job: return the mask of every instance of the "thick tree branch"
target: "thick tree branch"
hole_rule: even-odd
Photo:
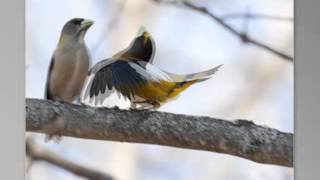
[[[170,113],[144,110],[138,111],[120,110],[117,108],[94,108],[86,106],[82,106],[59,102],[33,99],[26,99],[26,127],[27,131],[44,133],[48,134],[59,131],[61,135],[81,138],[92,139],[154,144],[178,147],[183,148],[203,150],[229,154],[241,157],[261,163],[265,163],[293,167],[293,134],[281,132],[275,129],[265,127],[256,125],[252,122],[244,120],[238,120],[234,122],[207,117],[199,117],[187,115],[179,115]]]
[[[207,8],[203,7],[199,7],[191,3],[184,0],[179,1],[170,1],[156,0],[152,0],[156,2],[170,4],[175,5],[179,5],[180,3],[184,6],[196,12],[198,12],[203,14],[209,17],[214,21],[219,24],[231,33],[236,36],[242,40],[242,42],[252,44],[278,56],[284,59],[285,60],[293,62],[293,57],[277,50],[270,46],[258,41],[247,34],[237,30],[233,27],[226,23],[223,17],[220,17],[212,12],[210,12]]]
[[[104,173],[102,173],[93,169],[88,168],[70,161],[64,159],[58,155],[48,150],[37,145],[36,144],[31,138],[27,138],[26,141],[26,154],[30,157],[32,161],[44,161],[54,165],[62,168],[74,174],[79,176],[84,177],[90,180],[112,180],[114,179],[110,176]]]

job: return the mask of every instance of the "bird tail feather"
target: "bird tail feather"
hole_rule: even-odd
[[[199,82],[206,81],[204,80],[210,79],[213,74],[218,71],[218,69],[223,65],[219,65],[211,69],[197,73],[195,73],[184,75],[180,75],[169,73],[168,73],[173,80],[174,80],[176,84],[169,94],[170,98],[174,98],[175,97],[183,91],[189,87],[193,84]]]
[[[166,73],[174,80],[172,81],[178,82],[182,82],[191,81],[200,82],[208,79],[211,78],[212,75],[215,74],[222,65],[222,64],[211,69],[204,71],[196,73],[187,74],[185,75],[175,74],[167,72]]]

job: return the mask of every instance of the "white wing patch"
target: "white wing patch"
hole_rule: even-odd
[[[99,105],[103,104],[103,103],[107,97],[108,98],[113,92],[114,94],[115,90],[113,87],[110,91],[107,86],[106,89],[105,93],[102,94],[101,92],[97,95],[99,96],[94,96],[90,98],[90,91],[94,77],[95,77],[95,73],[92,73],[91,75],[87,77],[86,81],[81,94],[81,102],[83,102],[85,104],[92,104],[96,106]]]
[[[140,66],[134,63],[130,62],[129,63],[129,64],[132,68],[136,70],[136,72],[140,74],[144,78],[147,80],[154,81],[159,81],[163,80],[168,81],[172,81],[172,79],[170,76],[160,69],[153,65],[152,64],[141,61],[139,61]],[[142,67],[144,66],[145,68]]]

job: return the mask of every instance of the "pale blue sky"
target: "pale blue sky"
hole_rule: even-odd
[[[244,45],[234,36],[205,16],[186,9],[152,3],[148,0],[131,0],[127,2],[125,8],[114,27],[105,35],[107,24],[117,11],[120,0],[109,1],[105,0],[92,1],[88,0],[26,0],[26,97],[43,98],[44,88],[47,70],[52,53],[57,43],[62,26],[69,18],[80,17],[92,19],[96,22],[89,31],[86,37],[86,41],[92,53],[93,63],[110,56],[114,53],[126,47],[142,25],[146,27],[155,38],[157,49],[155,57],[155,65],[165,70],[177,73],[191,73],[213,67],[219,64],[225,64],[212,79],[189,88],[175,100],[164,106],[159,110],[186,114],[203,115],[232,120],[241,118],[252,120],[258,124],[264,125],[288,132],[293,132],[293,64],[285,61],[259,48],[249,45]],[[110,173],[122,180],[148,180],[152,179],[161,180],[214,180],[236,179],[251,180],[262,179],[283,180],[292,179],[292,169],[269,165],[259,164],[233,156],[201,151],[188,150],[150,145],[144,145],[64,138],[60,144],[51,143],[43,144],[43,136],[37,136],[40,143],[51,148],[56,152],[70,159]],[[293,17],[293,2],[288,0],[279,2],[274,0],[261,1],[247,0],[236,1],[202,0],[196,2],[205,6],[220,15],[230,13],[244,12],[248,7],[253,12],[289,17]],[[250,21],[249,32],[253,37],[289,54],[293,54],[293,23],[258,20]],[[58,168],[44,164],[35,164],[30,173],[33,180],[76,179],[73,175]],[[231,20],[231,24],[241,29],[242,20]],[[109,105],[124,104],[120,101],[111,100],[105,103]]]

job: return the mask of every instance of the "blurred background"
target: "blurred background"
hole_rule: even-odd
[[[294,119],[293,102],[293,63],[265,50],[250,44],[244,44],[240,39],[206,16],[179,5],[157,3],[152,0],[35,0],[26,0],[26,97],[43,99],[47,72],[51,56],[57,44],[61,29],[65,22],[74,17],[81,17],[94,20],[95,24],[90,28],[86,36],[86,42],[91,52],[93,64],[125,48],[136,34],[140,26],[144,26],[154,37],[157,48],[154,64],[164,70],[175,73],[192,73],[213,67],[220,64],[225,64],[216,75],[210,80],[194,85],[184,92],[175,100],[164,105],[158,110],[177,113],[209,116],[228,120],[243,119],[251,120],[258,124],[274,128],[286,132],[293,132]],[[277,166],[260,164],[234,156],[210,152],[182,149],[162,146],[78,139],[65,137],[58,144],[53,141],[44,143],[44,135],[33,133],[26,133],[32,135],[38,144],[47,148],[69,160],[109,174],[120,180],[268,180],[293,180],[293,169]],[[240,32],[244,31],[253,38],[277,50],[293,56],[293,21],[265,18],[225,18],[225,23],[230,24]],[[196,5],[204,7],[221,17],[232,14],[263,14],[267,15],[293,18],[293,0],[264,0],[260,1],[250,0],[196,0],[191,2]],[[26,175],[26,179],[39,180],[60,180],[83,179],[60,168],[44,162],[34,162]],[[106,106],[118,105],[124,108],[128,103],[114,98],[104,102]]]

